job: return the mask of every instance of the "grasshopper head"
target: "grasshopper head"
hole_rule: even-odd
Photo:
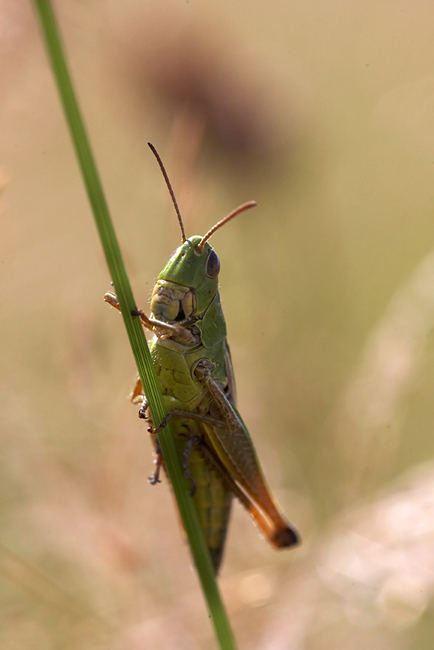
[[[198,236],[193,236],[188,239],[176,250],[159,275],[151,299],[151,310],[155,317],[160,320],[182,322],[195,317],[204,312],[215,296],[218,286],[218,275],[220,267],[219,259],[213,248],[206,242],[200,249],[198,246],[202,238]]]
[[[214,232],[241,212],[257,204],[253,201],[247,202],[234,210],[214,225],[203,237],[195,236],[186,239],[182,220],[175,196],[164,166],[158,153],[152,144],[148,143],[157,160],[164,177],[177,214],[182,236],[182,244],[174,253],[158,277],[151,299],[151,311],[158,320],[184,322],[198,317],[205,311],[212,301],[217,291],[220,266],[219,258],[214,250],[207,242]]]

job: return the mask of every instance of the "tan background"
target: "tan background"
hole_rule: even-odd
[[[155,277],[179,241],[177,223],[160,173],[144,142],[152,139],[167,164],[189,234],[200,234],[237,204],[254,197],[260,205],[219,232],[212,241],[222,259],[221,289],[238,385],[239,403],[276,496],[304,538],[300,550],[276,553],[259,535],[239,505],[234,509],[220,583],[240,648],[268,650],[413,650],[433,647],[434,532],[433,395],[434,373],[434,182],[434,10],[430,2],[213,2],[86,2],[56,1],[69,59],[137,301],[146,308]],[[0,235],[1,311],[0,647],[10,649],[198,649],[214,647],[211,629],[166,483],[154,489],[145,482],[152,469],[151,447],[134,409],[126,399],[136,373],[121,321],[101,300],[109,278],[33,14],[27,4],[0,1],[0,163],[2,182]]]

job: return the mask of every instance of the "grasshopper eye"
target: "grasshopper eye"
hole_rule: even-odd
[[[211,250],[207,260],[206,268],[206,272],[207,276],[211,278],[215,278],[218,274],[220,269],[220,262],[218,257],[214,250]]]

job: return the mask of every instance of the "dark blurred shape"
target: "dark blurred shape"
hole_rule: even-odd
[[[179,121],[188,126],[184,130],[200,131],[202,145],[214,153],[236,163],[250,166],[267,165],[278,149],[288,146],[288,128],[277,113],[276,106],[281,105],[282,97],[259,69],[258,62],[242,60],[239,54],[243,46],[226,31],[218,34],[203,26],[199,32],[190,26],[180,28],[175,18],[169,26],[165,15],[164,20],[156,20],[150,29],[150,21],[143,21],[143,30],[129,36],[125,51],[125,60],[130,75],[130,83],[136,90],[145,110],[149,112],[149,94],[153,94],[158,106],[158,113],[175,125],[179,132]],[[146,28],[146,39],[143,32]]]

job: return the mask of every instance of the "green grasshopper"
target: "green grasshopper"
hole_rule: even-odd
[[[180,212],[167,174],[155,147],[148,143],[157,159],[171,195],[181,229],[182,241],[159,275],[151,297],[151,316],[147,317],[141,310],[137,312],[144,326],[155,333],[150,345],[151,355],[161,386],[168,414],[156,430],[153,425],[141,380],[137,380],[131,396],[133,403],[143,403],[138,415],[148,421],[156,452],[156,470],[149,480],[153,484],[159,482],[160,469],[164,463],[158,443],[158,433],[173,417],[176,442],[186,478],[191,484],[191,494],[216,574],[221,563],[233,495],[238,498],[268,540],[277,548],[291,547],[299,542],[296,530],[286,522],[276,505],[265,481],[251,438],[236,408],[235,384],[229,347],[226,336],[226,327],[218,290],[219,258],[207,241],[215,231],[241,212],[257,204],[253,201],[243,204],[213,226],[205,235],[186,238]],[[112,292],[103,296],[109,304],[119,309],[117,298]]]

